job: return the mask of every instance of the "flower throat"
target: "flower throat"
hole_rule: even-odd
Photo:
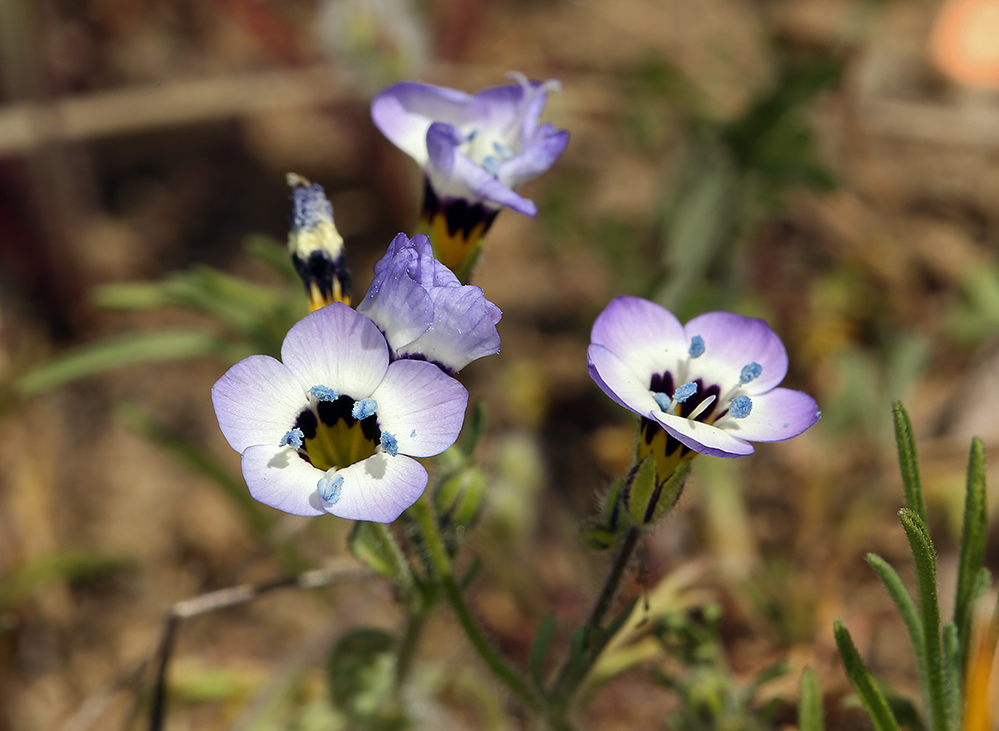
[[[302,445],[298,449],[299,455],[318,469],[326,471],[332,468],[341,469],[372,456],[381,440],[381,432],[375,414],[357,420],[353,414],[357,401],[347,396],[341,395],[333,401],[320,400],[313,407],[303,410],[296,420],[295,428],[302,431]]]

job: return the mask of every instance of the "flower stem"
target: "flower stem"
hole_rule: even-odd
[[[445,597],[455,613],[467,637],[483,661],[501,682],[526,704],[536,710],[542,710],[544,703],[526,681],[493,647],[475,620],[454,578],[451,564],[429,497],[425,494],[408,510],[416,522],[424,539],[430,563],[439,581]]]
[[[599,595],[586,622],[581,629],[583,633],[582,651],[575,655],[570,652],[551,690],[549,711],[551,722],[563,716],[573,696],[595,663],[610,637],[599,636],[602,623],[613,602],[628,566],[641,537],[641,529],[632,526],[626,533],[619,546],[615,558]]]
[[[395,672],[393,682],[395,691],[394,695],[398,698],[410,672],[425,622],[427,615],[426,609],[422,606],[416,606],[414,602],[410,602],[408,609],[405,630],[400,642],[396,658]]]

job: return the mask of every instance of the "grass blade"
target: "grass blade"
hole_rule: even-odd
[[[984,557],[987,529],[985,461],[983,442],[977,437],[972,440],[968,464],[964,516],[960,548],[957,585],[953,620],[958,630],[960,659],[966,651],[970,635],[971,617],[975,588]]]
[[[914,511],[903,507],[898,513],[906,533],[915,564],[920,614],[923,628],[926,666],[926,679],[923,686],[930,718],[930,726],[933,731],[947,731],[947,693],[945,683],[943,653],[941,638],[940,619],[936,575],[936,554],[925,524]]]
[[[837,646],[844,665],[847,676],[857,693],[862,704],[872,721],[875,731],[899,731],[898,725],[885,699],[859,654],[848,630],[842,620],[835,620],[834,625],[834,633]]]
[[[917,660],[917,666],[921,684],[925,687],[927,680],[927,670],[925,640],[923,625],[914,601],[895,570],[881,557],[870,552],[867,556],[868,562],[876,572],[888,591],[900,614],[908,630]]]
[[[946,678],[947,702],[948,719],[947,726],[948,731],[958,731],[961,725],[962,705],[962,669],[961,652],[958,629],[954,622],[949,622],[944,626],[943,634],[944,670]]]
[[[911,421],[906,410],[900,401],[894,401],[893,406],[893,420],[899,461],[907,507],[917,515],[925,522],[926,518],[926,511],[922,491],[916,447],[912,429]]]
[[[800,681],[800,690],[798,714],[798,725],[799,731],[824,731],[824,713],[821,690],[817,674],[812,668],[806,667],[802,673]]]

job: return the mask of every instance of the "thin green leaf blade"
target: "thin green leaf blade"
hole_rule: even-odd
[[[943,629],[944,672],[945,672],[947,697],[947,731],[958,731],[961,725],[962,705],[962,655],[960,646],[958,629],[954,622],[947,622]]]
[[[856,691],[861,702],[872,721],[875,731],[899,731],[898,725],[883,695],[875,682],[873,677],[861,658],[843,621],[838,619],[834,623],[834,634],[838,650],[843,662],[847,676]]]
[[[810,667],[806,667],[801,674],[800,683],[798,717],[798,725],[799,731],[824,731],[824,710],[821,690],[817,673]]]
[[[968,463],[964,512],[956,593],[953,620],[959,635],[959,649],[962,657],[965,652],[970,635],[972,602],[978,576],[984,557],[987,529],[985,461],[983,442],[977,437],[972,440]]]
[[[529,666],[530,676],[538,689],[544,689],[544,663],[547,655],[547,651],[556,629],[556,623],[554,614],[549,614],[544,618],[539,626],[537,633],[530,649],[529,658]]]
[[[919,516],[921,520],[926,521],[926,512],[921,483],[916,447],[910,418],[906,410],[900,401],[894,401],[893,406],[893,420],[899,461],[907,507]]]
[[[909,633],[917,661],[917,667],[921,684],[925,687],[927,680],[927,672],[925,639],[922,621],[914,601],[895,570],[886,561],[876,554],[869,553],[866,558],[885,586],[897,608]]]

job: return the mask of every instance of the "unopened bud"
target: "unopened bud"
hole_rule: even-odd
[[[334,224],[332,207],[321,186],[290,172],[286,179],[293,188],[292,198],[293,206],[288,244],[293,263],[304,284],[309,300],[310,312],[334,302],[342,302],[349,305],[351,300],[351,283],[344,255],[344,243]]]

